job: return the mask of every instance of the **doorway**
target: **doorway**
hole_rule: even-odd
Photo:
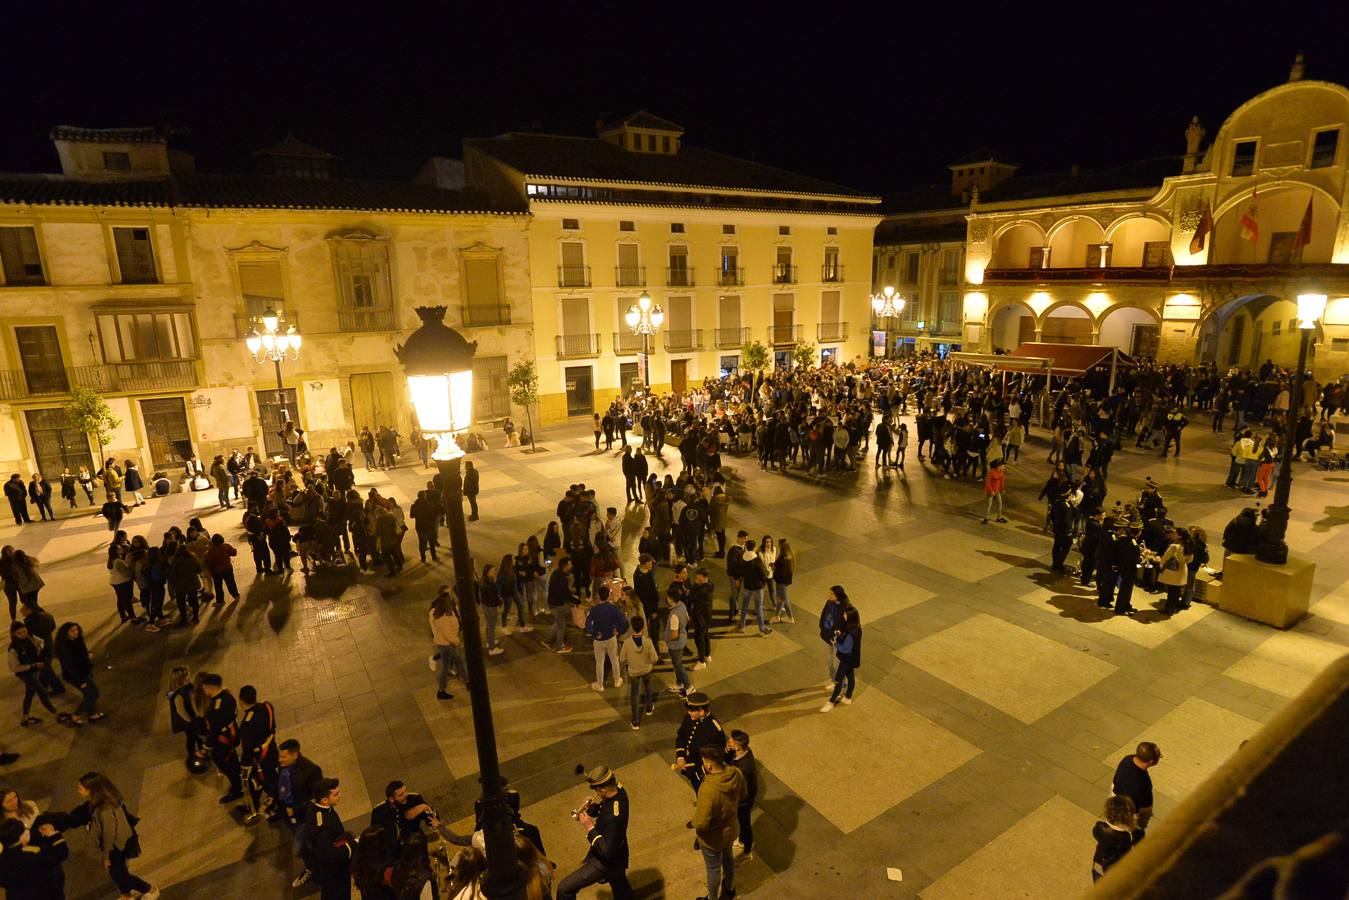
[[[1130,350],[1130,354],[1136,359],[1146,358],[1155,359],[1159,344],[1159,326],[1152,324],[1139,324],[1133,326],[1133,331]]]
[[[256,392],[264,451],[268,457],[285,456],[284,443],[280,435],[285,420],[280,406],[277,401],[277,392],[273,389]],[[298,407],[296,401],[296,392],[294,388],[286,388],[285,393],[286,410],[299,426]]]
[[[633,392],[635,383],[639,376],[639,364],[636,362],[625,362],[620,364],[620,371],[619,375],[621,396],[626,398]]]
[[[792,358],[791,351],[785,350],[779,350],[774,352],[774,368],[777,370],[789,370],[792,366]]]
[[[593,375],[591,366],[581,366],[577,367],[567,367],[564,371],[566,387],[568,416],[592,415],[593,411]]]
[[[687,371],[688,361],[684,359],[679,359],[670,361],[671,371],[671,391],[676,394],[681,394],[685,392],[687,387]]]
[[[145,400],[140,401],[142,415],[145,425],[152,467],[155,471],[181,467],[192,452],[192,442],[183,397]]]
[[[26,410],[25,415],[31,437],[37,470],[47,475],[49,480],[56,481],[64,468],[68,468],[75,474],[80,465],[85,465],[91,473],[97,473],[98,467],[93,463],[88,436],[72,428],[63,410],[57,408]]]
[[[389,372],[353,374],[349,380],[352,402],[352,430],[358,434],[363,426],[368,426],[373,435],[381,425],[396,429],[399,427],[392,376]]]

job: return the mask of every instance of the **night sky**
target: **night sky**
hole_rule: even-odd
[[[460,139],[523,129],[592,136],[595,118],[644,108],[685,125],[687,142],[878,192],[942,182],[947,164],[976,146],[995,145],[1027,172],[1054,171],[1076,162],[1089,169],[1184,151],[1183,130],[1196,113],[1212,135],[1235,105],[1284,80],[1297,49],[1307,56],[1307,77],[1349,83],[1349,4],[1001,4],[982,16],[972,4],[823,4],[626,4],[439,4],[427,12],[385,12],[406,4],[92,4],[28,4],[29,12],[6,11],[6,112],[0,171],[56,171],[59,165],[46,133],[55,123],[104,127],[168,123],[190,132],[181,142],[204,172],[251,172],[253,150],[276,143],[287,131],[342,157],[346,176],[409,179],[430,155],[459,156]]]

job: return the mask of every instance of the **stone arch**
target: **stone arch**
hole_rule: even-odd
[[[1171,223],[1163,216],[1153,213],[1130,213],[1113,222],[1107,231],[1105,241],[1111,245],[1110,266],[1135,267],[1144,265],[1146,257],[1146,243],[1165,242],[1169,245],[1172,235]]]
[[[1215,362],[1220,370],[1232,366],[1256,368],[1267,357],[1288,368],[1295,365],[1299,337],[1296,325],[1296,300],[1268,293],[1255,292],[1227,300],[1211,309],[1198,323],[1195,355],[1200,362]]]
[[[1023,328],[1019,322],[1023,319],[1028,319],[1030,323],[1030,336],[1027,340],[1033,340],[1038,331],[1038,320],[1032,307],[1024,300],[1020,299],[1002,300],[990,307],[986,317],[990,348],[1012,350],[1022,342]]]
[[[1045,247],[1045,234],[1043,228],[1036,222],[1025,219],[1017,219],[1002,226],[996,231],[992,239],[992,261],[989,267],[998,268],[1024,268],[1028,266],[1031,247]]]
[[[1047,244],[1051,249],[1050,268],[1081,268],[1087,264],[1087,244],[1100,244],[1105,242],[1105,230],[1096,219],[1085,215],[1071,215],[1055,223],[1047,235]]]
[[[1155,356],[1162,322],[1161,314],[1152,307],[1128,303],[1114,303],[1102,310],[1096,324],[1097,343],[1103,346],[1112,346],[1132,354],[1145,357]],[[1146,330],[1140,332],[1140,326]]]
[[[1079,300],[1063,299],[1052,303],[1044,309],[1037,320],[1037,328],[1041,340],[1052,343],[1067,343],[1088,344],[1093,343],[1096,330],[1096,320],[1088,307]]]

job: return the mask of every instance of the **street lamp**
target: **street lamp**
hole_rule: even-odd
[[[253,325],[245,339],[246,346],[258,364],[272,362],[275,367],[277,390],[277,400],[281,413],[283,426],[289,419],[282,376],[281,364],[284,359],[298,360],[302,339],[295,325],[287,325],[283,316],[268,306],[260,316],[254,318]]]
[[[515,846],[513,812],[509,806],[500,772],[476,601],[473,592],[473,565],[468,545],[462,502],[462,480],[460,462],[464,454],[453,434],[468,428],[472,419],[473,357],[478,347],[444,324],[445,306],[415,308],[423,324],[394,352],[404,369],[420,429],[436,441],[435,459],[442,483],[460,613],[468,683],[482,787],[481,823],[484,833],[488,870],[482,893],[492,900],[517,897],[524,882]]]
[[[1305,366],[1311,337],[1324,313],[1327,303],[1327,295],[1320,285],[1312,283],[1305,286],[1297,298],[1298,326],[1301,332],[1297,365],[1294,376],[1281,454],[1281,463],[1273,501],[1268,508],[1265,535],[1256,548],[1255,555],[1258,561],[1281,566],[1287,562],[1288,548],[1285,539],[1290,510],[1288,505],[1292,476],[1292,459],[1295,447],[1297,420],[1301,413]]]
[[[642,335],[642,366],[644,391],[649,392],[650,385],[649,366],[649,341],[662,325],[664,320],[664,312],[659,305],[653,306],[651,296],[644,290],[638,299],[638,303],[629,307],[624,316],[626,322],[632,333]]]
[[[896,292],[894,286],[886,285],[881,294],[871,294],[871,303],[876,317],[884,319],[900,317],[906,303],[904,298],[896,296]]]

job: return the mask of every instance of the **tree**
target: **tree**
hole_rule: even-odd
[[[73,386],[71,394],[71,399],[61,408],[74,429],[95,438],[99,447],[100,469],[104,463],[104,447],[112,441],[112,433],[122,425],[122,419],[114,414],[104,399],[95,391],[79,386]]]
[[[767,348],[756,340],[744,344],[741,349],[741,368],[753,372],[758,372],[768,367],[769,355]]]
[[[794,343],[791,353],[793,359],[796,365],[800,367],[808,367],[816,364],[816,345],[810,342],[798,341]]]
[[[523,360],[509,370],[507,382],[512,402],[524,408],[526,414],[532,452],[537,452],[534,442],[534,429],[532,425],[531,409],[537,404],[539,382],[535,363],[531,360]]]

